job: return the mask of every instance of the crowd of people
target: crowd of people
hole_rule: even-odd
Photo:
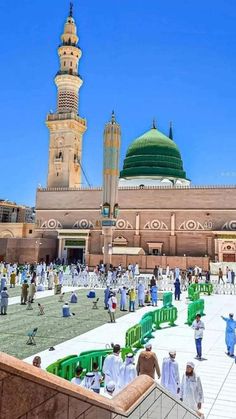
[[[147,343],[144,349],[139,355],[135,366],[135,357],[133,353],[126,353],[124,362],[121,357],[121,348],[119,344],[113,345],[113,353],[106,357],[103,366],[102,373],[99,371],[97,363],[93,363],[93,368],[84,375],[83,370],[79,365],[75,370],[75,377],[70,381],[73,383],[94,392],[99,393],[108,398],[112,398],[116,395],[134,380],[138,376],[143,375],[147,375],[154,379],[156,378],[161,379],[160,383],[165,389],[185,403],[189,407],[197,412],[203,417],[200,411],[204,400],[202,386],[200,378],[195,372],[195,365],[191,361],[186,363],[186,369],[181,379],[180,377],[178,364],[176,360],[176,350],[170,350],[168,356],[163,359],[161,370],[156,354],[152,349],[151,343]]]
[[[111,398],[131,382],[139,375],[146,374],[153,378],[158,377],[165,388],[200,414],[201,407],[203,402],[203,392],[200,378],[195,374],[195,364],[191,361],[186,364],[186,368],[180,380],[179,368],[176,358],[176,350],[170,350],[168,356],[164,358],[160,369],[156,354],[152,350],[152,345],[147,343],[144,351],[141,352],[135,365],[133,353],[127,353],[123,362],[120,355],[121,349],[119,345],[114,345],[113,354],[106,356],[101,373],[98,364],[94,362],[92,370],[85,373],[80,366],[76,367],[73,383],[105,396]],[[144,283],[139,278],[140,273],[138,263],[129,265],[126,269],[120,265],[108,268],[102,263],[94,268],[93,273],[102,284],[106,287],[104,291],[104,308],[108,311],[111,324],[116,321],[115,310],[134,312],[137,308],[147,305],[157,306],[160,280],[164,278],[170,280],[174,288],[174,300],[180,300],[181,293],[186,290],[191,283],[200,281],[211,282],[211,275],[209,271],[204,272],[198,267],[186,270],[182,270],[178,268],[170,269],[168,264],[164,271],[161,266],[155,266],[149,283]],[[77,282],[77,278],[83,276],[86,280],[89,276],[89,268],[78,263],[70,265],[63,265],[59,261],[47,265],[43,262],[36,264],[24,264],[24,265],[0,263],[0,299],[1,315],[6,315],[9,296],[7,286],[13,288],[17,285],[21,285],[21,304],[25,305],[34,302],[36,292],[45,288],[52,289],[58,285],[62,287],[65,275],[71,275],[75,287]],[[226,353],[229,357],[234,357],[236,322],[232,313],[227,317],[221,317],[226,323],[225,341],[227,349]],[[205,326],[199,313],[192,324],[196,348],[196,360],[202,360],[202,343]],[[220,267],[218,273],[218,282],[234,284],[235,272],[227,267],[225,273]],[[70,311],[69,303],[65,303],[62,308],[62,315],[66,317],[74,315]],[[70,304],[78,303],[77,293],[73,291],[70,298]],[[33,365],[40,367],[42,363],[40,357],[35,357]],[[121,286],[117,285],[121,278],[126,283]],[[39,307],[40,314],[44,314],[43,307]],[[63,301],[64,292],[59,297]]]

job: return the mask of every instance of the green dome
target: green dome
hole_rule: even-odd
[[[186,174],[183,169],[183,165],[180,153],[178,148],[174,141],[160,132],[155,128],[153,128],[132,142],[128,149],[124,162],[123,169],[120,173],[120,178],[151,177],[151,178],[156,177],[186,179]]]

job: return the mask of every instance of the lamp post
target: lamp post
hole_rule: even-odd
[[[109,261],[110,267],[112,264],[112,254],[113,252],[112,243],[109,243],[108,246]]]

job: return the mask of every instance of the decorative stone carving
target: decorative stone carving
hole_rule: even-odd
[[[159,219],[155,219],[151,221],[150,221],[145,224],[144,229],[161,230],[168,230],[168,228],[166,224],[162,221],[157,220]]]
[[[127,240],[127,239],[122,236],[117,236],[119,237],[114,238],[113,243],[114,246],[120,245],[121,246],[127,246],[128,241]]]
[[[128,229],[133,229],[133,227],[129,221],[123,219],[119,219],[116,224],[116,228],[119,229],[123,230]]]
[[[222,245],[222,251],[229,252],[235,252],[236,250],[236,246],[235,242],[224,242]]]
[[[0,233],[0,238],[14,238],[14,234],[9,230],[5,230]]]
[[[85,219],[80,219],[82,220],[76,221],[76,222],[73,226],[73,228],[84,229],[89,229],[94,227],[93,223],[89,220]]]
[[[42,228],[47,228],[51,229],[62,228],[62,224],[57,220],[55,219],[49,219],[48,221],[44,221],[41,227]]]
[[[200,221],[190,220],[185,221],[180,224],[179,229],[180,230],[190,231],[199,230],[210,230],[213,228],[213,224],[212,221],[207,221],[203,223],[198,222]]]
[[[232,220],[228,222],[227,222],[222,226],[222,230],[227,230],[236,231],[236,220]]]

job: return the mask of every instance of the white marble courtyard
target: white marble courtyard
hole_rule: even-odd
[[[195,346],[194,342],[193,331],[189,326],[185,325],[187,309],[185,294],[182,294],[182,301],[174,303],[178,309],[179,314],[177,322],[178,327],[171,328],[167,327],[154,333],[154,339],[152,339],[153,348],[157,354],[160,364],[163,357],[167,355],[169,349],[175,348],[177,352],[177,359],[179,363],[181,376],[184,371],[186,361],[193,360],[196,365],[196,369],[202,380],[205,399],[203,410],[207,419],[236,419],[236,366],[235,361],[225,355],[225,343],[224,339],[225,323],[220,317],[222,315],[228,315],[229,312],[236,312],[236,296],[226,295],[221,295],[205,296],[205,311],[206,315],[203,319],[206,328],[203,341],[203,357],[207,359],[204,361],[195,361]],[[116,324],[106,324],[77,337],[56,346],[54,351],[50,352],[47,350],[40,353],[42,360],[42,367],[45,368],[54,361],[69,354],[76,354],[86,350],[97,348],[103,348],[112,342],[119,343],[124,346],[125,340],[125,333],[127,329],[139,321],[144,313],[152,309],[152,307],[145,307],[137,312],[128,314],[118,319]],[[27,362],[32,363],[32,357],[26,359]],[[99,309],[103,310],[102,304]],[[160,301],[159,306],[163,305]]]

